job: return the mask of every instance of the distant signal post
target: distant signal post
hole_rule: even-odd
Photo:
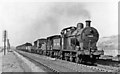
[[[10,43],[8,38],[7,41],[7,50],[10,51]]]

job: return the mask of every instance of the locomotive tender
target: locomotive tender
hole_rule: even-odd
[[[83,23],[79,23],[78,22],[77,27],[72,26],[70,27],[65,28],[61,30],[61,35],[55,35],[48,37],[46,38],[48,39],[38,39],[38,40],[34,42],[34,45],[32,49],[31,47],[31,51],[34,51],[34,53],[44,54],[44,55],[52,57],[61,59],[69,61],[75,61],[77,63],[84,63],[88,62],[92,64],[96,63],[96,60],[99,59],[100,56],[103,55],[104,52],[100,50],[98,50],[96,44],[99,38],[99,34],[97,30],[93,27],[91,27],[91,21],[89,20],[86,21],[86,26],[84,27]]]

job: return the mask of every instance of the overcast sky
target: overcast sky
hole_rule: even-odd
[[[0,3],[0,43],[2,46],[2,34],[3,30],[7,30],[8,34],[8,37],[10,40],[11,45],[18,45],[27,42],[34,42],[36,39],[45,37],[50,36],[56,34],[60,34],[60,31],[65,27],[72,26],[76,26],[77,23],[81,22],[85,24],[85,20],[89,18],[92,22],[92,26],[96,28],[98,31],[100,35],[100,37],[115,35],[119,34],[118,33],[118,2],[108,2],[109,0],[105,2],[64,2],[28,2],[30,1],[22,2],[14,2],[13,0],[10,2],[4,2]]]

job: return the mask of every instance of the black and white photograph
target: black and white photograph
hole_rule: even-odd
[[[51,73],[60,74],[72,73],[76,74],[82,74],[97,73],[101,74],[105,73],[110,74],[114,73],[119,74],[120,72],[120,55],[119,42],[120,42],[119,38],[120,34],[118,31],[119,17],[120,17],[119,12],[120,14],[120,4],[119,0],[1,0],[0,3],[0,72],[4,74],[5,73],[28,73],[28,72],[32,74],[39,73],[43,73],[47,74]]]

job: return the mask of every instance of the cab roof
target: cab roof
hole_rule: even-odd
[[[76,29],[76,27],[72,26],[65,28],[61,31],[64,31],[68,29],[72,29],[72,28]]]
[[[61,38],[61,35],[55,35],[47,37],[47,39],[59,38]]]

